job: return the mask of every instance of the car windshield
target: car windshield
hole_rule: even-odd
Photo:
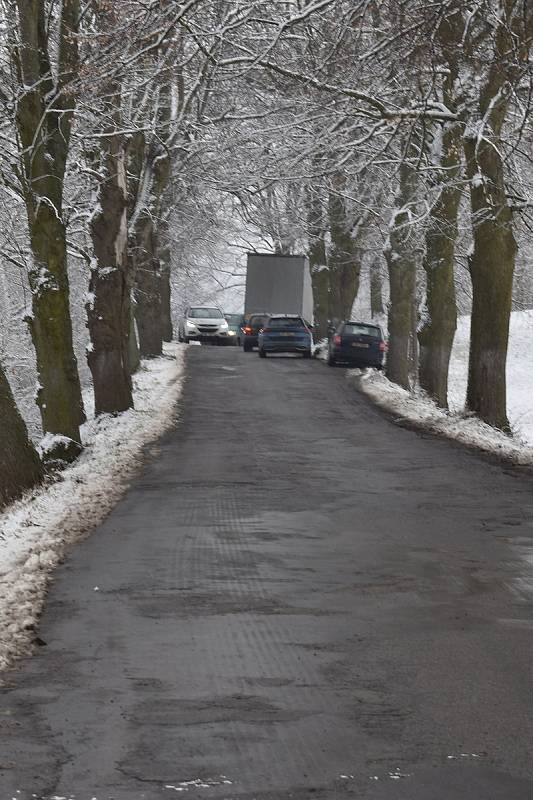
[[[225,318],[228,323],[234,325],[239,325],[242,321],[242,315],[238,314],[224,314]]]
[[[346,324],[343,329],[343,333],[350,335],[364,335],[376,338],[381,338],[381,332],[379,328],[372,326],[361,324]]]
[[[197,307],[189,309],[188,317],[191,318],[216,319],[224,317],[222,313],[219,309],[215,308],[201,307]]]
[[[305,327],[303,320],[299,317],[285,317],[281,318],[271,318],[268,323],[268,327],[273,329],[288,328],[300,328]]]

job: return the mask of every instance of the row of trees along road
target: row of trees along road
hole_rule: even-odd
[[[362,270],[370,271],[373,310],[378,314],[388,296],[388,377],[407,388],[417,380],[444,408],[447,404],[448,368],[457,319],[456,289],[471,296],[472,328],[467,404],[470,409],[490,424],[506,430],[505,364],[516,259],[526,274],[533,266],[525,244],[531,229],[531,44],[533,9],[529,0],[443,0],[292,0],[285,2],[218,0],[0,0],[2,62],[1,183],[4,263],[18,266],[32,303],[28,319],[38,380],[37,398],[43,432],[56,436],[51,455],[71,459],[79,454],[84,411],[74,335],[84,317],[90,339],[87,351],[97,414],[122,412],[133,404],[131,375],[142,357],[159,355],[172,334],[170,284],[178,250],[198,247],[198,226],[213,225],[228,208],[281,254],[305,250],[311,262],[318,333],[324,336],[329,320],[348,317],[358,294]],[[43,471],[9,386],[14,374],[0,369],[0,504],[38,482]],[[86,301],[73,303],[69,286],[87,275]],[[14,289],[3,279],[6,304]]]

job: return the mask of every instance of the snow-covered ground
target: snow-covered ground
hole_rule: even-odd
[[[514,312],[511,316],[509,347],[507,365],[507,393],[509,421],[517,436],[524,439],[533,447],[533,311]],[[470,317],[461,317],[458,322],[458,327],[451,360],[449,381],[450,407],[455,411],[464,409],[467,380]]]
[[[464,411],[467,381],[469,341],[469,317],[460,318],[450,366],[449,393],[450,413],[440,410],[436,404],[421,392],[410,393],[391,383],[380,373],[373,370],[353,371],[359,378],[361,389],[379,405],[410,421],[421,425],[428,429],[490,452],[494,452],[521,464],[533,464],[533,310],[512,313],[507,370],[508,414],[514,436],[510,437],[490,427]]]
[[[79,459],[60,474],[59,479],[39,488],[10,507],[0,515],[0,670],[9,665],[14,658],[30,650],[38,617],[41,610],[50,573],[62,558],[69,546],[84,536],[102,521],[126,490],[141,461],[144,448],[171,426],[177,415],[177,401],[181,392],[185,346],[173,343],[165,346],[164,357],[142,362],[141,368],[134,378],[134,409],[114,417],[107,415],[94,419],[92,393],[88,392],[84,398],[88,422],[83,426],[82,435],[85,448]]]

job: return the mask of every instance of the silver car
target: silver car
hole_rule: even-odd
[[[178,340],[187,343],[190,341],[208,342],[212,344],[226,344],[230,338],[229,335],[229,327],[223,313],[220,309],[213,307],[188,307],[179,323],[178,330]]]

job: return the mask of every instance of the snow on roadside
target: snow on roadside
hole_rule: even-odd
[[[533,465],[533,448],[517,436],[509,436],[493,428],[467,412],[452,411],[448,412],[440,408],[421,390],[411,393],[391,382],[381,373],[374,370],[349,370],[348,375],[357,379],[359,388],[380,407],[393,413],[401,419],[406,420],[431,432],[442,435],[489,453],[496,454],[521,465]]]
[[[507,387],[508,415],[511,426],[518,436],[524,438],[529,445],[533,446],[533,310],[517,311],[511,314],[507,366]],[[465,403],[468,367],[468,358],[470,331],[470,316],[461,316],[459,320],[451,358],[449,380],[449,398],[450,408],[454,411],[463,409]]]
[[[104,415],[95,420],[90,396],[85,397],[88,422],[83,426],[82,435],[85,448],[79,459],[60,474],[58,480],[38,488],[0,514],[0,669],[6,668],[17,657],[31,651],[35,627],[43,604],[50,573],[64,556],[69,546],[82,538],[105,518],[126,490],[141,461],[144,447],[164,433],[175,420],[177,401],[181,392],[186,346],[173,343],[165,346],[164,357],[142,362],[141,368],[134,378],[134,395],[135,409],[116,416]]]

